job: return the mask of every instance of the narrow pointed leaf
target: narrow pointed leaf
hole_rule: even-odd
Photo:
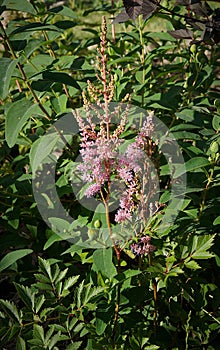
[[[19,335],[17,339],[16,350],[26,350],[26,345],[25,340],[21,337]]]
[[[18,250],[8,253],[0,262],[0,272],[9,267],[18,260],[29,254],[30,254],[34,251],[30,249],[20,249],[22,250]]]
[[[1,307],[9,318],[15,322],[21,322],[21,319],[19,313],[15,304],[14,303],[7,300],[0,299],[0,303]]]
[[[0,58],[0,98],[4,100],[7,97],[9,89],[11,79],[12,75],[17,63],[17,60],[13,60],[9,58],[3,57],[4,58]]]
[[[27,307],[32,309],[34,306],[34,302],[35,296],[31,289],[26,286],[21,285],[17,283],[14,283],[19,296],[24,303]]]
[[[208,159],[204,157],[195,157],[191,159],[184,164],[179,164],[181,165],[177,166],[173,177],[176,178],[182,175],[186,172],[194,171],[195,170],[200,169],[209,165],[210,165],[210,163]]]

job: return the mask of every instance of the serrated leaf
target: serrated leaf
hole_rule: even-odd
[[[18,336],[16,346],[16,350],[26,350],[26,344],[24,339],[20,336]]]
[[[49,261],[41,258],[39,257],[38,256],[39,262],[40,267],[42,271],[42,272],[46,273],[50,279],[50,281],[52,281],[52,277],[51,268]]]
[[[0,98],[4,100],[7,97],[9,89],[11,79],[12,75],[17,63],[17,60],[13,60],[9,58],[3,57],[4,58],[0,58]]]
[[[69,344],[66,348],[66,350],[78,350],[80,347],[82,343],[82,341],[79,341],[75,342],[73,344]]]
[[[204,259],[209,259],[215,256],[214,255],[214,254],[207,252],[208,251],[204,251],[198,250],[200,251],[196,251],[192,256],[193,259],[199,259],[197,260]]]
[[[39,273],[35,274],[34,273],[35,278],[40,282],[46,283],[50,283],[50,279],[46,276],[42,274],[37,274]]]
[[[17,250],[9,253],[5,256],[3,258],[0,262],[0,272],[11,266],[13,264],[18,260],[29,254],[30,254],[34,251],[31,249],[20,249],[22,250]]]
[[[214,256],[214,254],[208,252],[208,251],[212,246],[214,242],[215,235],[208,235],[204,236],[196,236],[194,237],[191,251],[191,257],[194,259],[208,259]]]
[[[61,334],[60,330],[59,332],[51,337],[49,344],[49,350],[53,349],[56,343],[61,340],[60,338]]]
[[[15,304],[14,303],[7,300],[0,299],[0,304],[2,308],[8,317],[14,321],[14,322],[18,322],[20,323],[22,322],[22,318],[20,316],[17,308]]]
[[[47,290],[52,291],[53,289],[51,285],[39,282],[35,283],[35,286],[39,289],[43,290]]]
[[[31,291],[31,289],[29,287],[21,285],[17,283],[14,283],[15,286],[19,296],[24,303],[27,307],[33,309],[34,307],[35,297],[35,293]]]
[[[35,308],[35,312],[38,313],[44,303],[46,299],[45,299],[44,295],[41,295],[40,297],[36,299]]]
[[[34,324],[33,331],[33,338],[38,339],[36,340],[40,340],[41,344],[44,344],[44,331],[43,327],[37,324]]]
[[[197,262],[192,260],[191,261],[185,262],[184,261],[184,265],[188,268],[192,270],[197,270],[201,268]]]
[[[63,290],[67,290],[73,286],[78,280],[80,276],[79,275],[70,277],[66,280],[65,280],[63,288]]]
[[[54,281],[56,283],[57,283],[64,279],[68,271],[68,268],[67,268],[64,270],[59,272],[59,274]]]
[[[45,336],[45,344],[48,344],[50,339],[52,336],[54,332],[54,326],[52,325],[47,332]]]
[[[61,272],[59,267],[56,263],[55,266],[52,267],[52,278],[51,280],[54,284],[56,280],[59,276]]]
[[[78,310],[81,306],[82,304],[81,298],[82,300],[82,294],[84,286],[85,281],[83,280],[80,284],[78,288],[77,289],[77,300],[76,302]]]
[[[95,297],[99,294],[103,292],[106,289],[103,287],[91,287],[90,283],[89,285],[86,285],[85,288],[83,302],[83,306],[89,305],[87,304]]]

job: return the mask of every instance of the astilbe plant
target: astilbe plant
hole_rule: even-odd
[[[121,223],[132,219],[132,215],[136,210],[139,219],[146,225],[146,217],[152,214],[152,207],[155,203],[150,203],[149,199],[155,191],[156,185],[153,178],[151,170],[151,165],[149,161],[153,156],[153,150],[156,146],[152,141],[152,136],[154,129],[152,112],[148,115],[139,131],[136,131],[136,136],[131,144],[130,142],[124,153],[120,151],[126,140],[123,135],[127,125],[130,108],[129,100],[130,96],[128,94],[123,101],[112,108],[112,103],[114,95],[114,79],[107,67],[106,41],[106,22],[103,17],[101,40],[101,47],[99,50],[99,62],[98,67],[100,74],[96,74],[101,86],[97,87],[88,80],[88,93],[90,101],[84,92],[83,97],[86,117],[84,119],[79,112],[75,113],[80,129],[81,140],[80,141],[80,148],[81,162],[78,167],[78,170],[82,179],[87,185],[84,196],[89,197],[98,195],[105,205],[109,232],[115,248],[116,246],[112,236],[109,215],[109,205],[115,182],[116,181],[124,186],[118,186],[118,190],[120,197],[118,208],[114,217],[114,223]],[[121,117],[117,125],[114,125],[120,112]],[[121,112],[122,106],[126,101],[127,103],[125,110]],[[119,253],[118,247],[115,251]]]
[[[149,256],[157,248],[151,244],[151,238],[144,233],[148,217],[153,215],[157,204],[151,201],[152,195],[156,190],[156,183],[152,168],[153,163],[155,168],[154,152],[157,145],[151,140],[154,130],[153,113],[149,113],[139,130],[133,130],[135,137],[126,146],[125,132],[130,126],[128,122],[130,109],[129,94],[121,102],[112,106],[114,95],[114,79],[107,66],[107,55],[106,51],[107,43],[106,34],[107,30],[105,17],[103,17],[98,67],[99,73],[97,77],[99,84],[95,85],[88,81],[87,94],[83,92],[84,110],[84,118],[80,112],[74,112],[80,128],[80,151],[81,161],[77,168],[79,174],[83,182],[87,185],[84,193],[85,197],[95,197],[103,202],[105,208],[107,225],[109,236],[115,251],[117,259],[117,272],[121,273],[121,253],[128,242],[134,238],[137,242],[130,245],[131,251],[141,259],[144,255]],[[127,240],[121,241],[115,233],[121,224],[125,227],[126,223],[130,223],[130,229],[133,229],[135,220],[139,223],[136,235],[132,232],[126,236]],[[115,313],[112,337],[115,344],[117,325],[119,316],[120,296],[120,283],[117,292]],[[118,197],[118,206],[115,211],[114,218],[110,217],[112,196],[114,197],[115,183]],[[126,106],[122,113],[122,106]]]
[[[107,68],[106,39],[106,21],[103,17],[101,40],[101,48],[99,52],[99,61],[98,68],[101,74],[97,74],[101,87],[95,86],[88,81],[88,93],[91,103],[84,92],[83,96],[86,118],[82,118],[79,112],[77,116],[81,135],[80,153],[82,160],[78,167],[82,179],[87,185],[84,195],[88,197],[97,196],[101,199],[105,207],[108,232],[117,257],[117,274],[121,273],[121,253],[131,240],[136,240],[129,247],[133,256],[138,256],[138,264],[141,268],[143,256],[147,256],[151,266],[151,253],[157,249],[151,242],[151,238],[146,233],[147,218],[153,215],[157,209],[157,204],[151,201],[152,195],[156,192],[155,171],[156,159],[154,154],[157,147],[152,139],[154,133],[153,112],[147,116],[139,130],[135,130],[136,135],[126,148],[124,152],[120,152],[121,148],[126,142],[123,132],[128,129],[128,120],[130,107],[128,94],[122,103],[128,102],[122,114],[121,111],[121,103],[112,106],[114,94],[114,79]],[[112,335],[113,347],[115,349],[121,300],[121,284],[117,286],[115,311]],[[115,179],[120,186],[116,186],[119,198],[119,203],[112,223],[110,219],[110,205],[114,190]],[[122,224],[122,230],[126,232],[122,242],[119,238],[120,224]],[[156,288],[155,281],[152,281],[154,292],[154,302],[156,299]],[[154,326],[156,329],[156,311],[154,311]],[[118,115],[120,115],[119,123],[114,123]],[[154,172],[152,172],[152,162],[154,166]],[[129,222],[127,232],[125,226]]]

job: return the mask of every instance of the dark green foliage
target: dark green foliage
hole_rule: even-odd
[[[0,30],[1,41],[0,72],[0,213],[0,348],[24,350],[131,349],[178,349],[219,350],[220,323],[220,240],[219,236],[220,218],[220,162],[220,133],[219,37],[218,2],[197,1],[187,7],[185,1],[159,1],[132,9],[131,2],[124,1],[126,15],[116,19],[122,4],[104,4],[100,1],[64,1],[57,6],[53,1],[14,1],[2,0],[0,4],[2,20]],[[163,233],[156,231],[170,198],[168,167],[163,158],[159,165],[161,192],[159,202],[161,208],[145,228],[157,250],[142,258],[136,256],[130,251],[130,240],[123,247],[119,266],[116,252],[112,247],[94,250],[83,248],[63,238],[46,225],[38,210],[33,193],[32,182],[33,161],[39,141],[54,122],[64,114],[83,106],[82,92],[86,89],[88,79],[99,88],[97,61],[101,21],[103,13],[107,18],[108,30],[108,67],[114,77],[114,102],[121,102],[129,91],[133,105],[152,111],[171,130],[181,149],[186,166],[175,169],[174,179],[187,171],[187,186],[183,206],[174,224]],[[60,225],[66,237],[83,227],[93,238],[106,221],[104,214],[92,212],[79,203],[73,194],[70,179],[79,149],[78,136],[74,136],[56,163],[56,188],[62,204],[76,221],[71,228],[68,221],[52,218],[54,225]],[[115,18],[115,35],[111,36],[111,24],[109,18],[113,14]],[[46,156],[50,155],[54,145],[49,142],[45,145]],[[128,128],[124,135],[130,143],[134,136]],[[168,30],[160,31],[161,22]],[[54,205],[48,201],[47,206]]]

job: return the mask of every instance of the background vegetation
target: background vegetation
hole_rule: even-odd
[[[0,107],[1,146],[0,209],[1,214],[0,239],[0,345],[2,349],[133,349],[219,349],[220,309],[219,274],[220,258],[219,230],[220,192],[219,152],[220,108],[219,61],[220,52],[219,1],[208,2],[162,1],[151,10],[148,6],[151,1],[145,1],[146,7],[141,7],[143,17],[138,17],[137,9],[124,2],[128,17],[123,24],[117,16],[121,12],[122,2],[82,1],[53,1],[1,0]],[[65,113],[83,106],[82,92],[86,90],[89,80],[94,84],[100,84],[97,77],[98,47],[100,43],[101,19],[104,14],[107,20],[108,38],[107,48],[108,66],[114,78],[114,102],[121,102],[128,92],[133,105],[153,111],[158,118],[169,127],[181,148],[186,163],[187,177],[187,189],[183,206],[174,225],[162,233],[157,231],[157,222],[161,221],[162,212],[157,213],[155,222],[149,224],[145,231],[151,238],[156,250],[140,259],[130,252],[130,241],[121,252],[120,269],[116,250],[112,248],[94,250],[81,248],[61,238],[47,226],[39,213],[33,196],[30,151],[32,147],[45,133],[48,128]],[[65,151],[58,163],[56,181],[57,191],[64,206],[77,221],[90,229],[100,217],[81,206],[74,196],[68,175],[70,167],[79,148],[79,138],[71,144],[73,152]],[[160,204],[165,206],[169,199],[170,191],[166,163],[160,165],[161,192]],[[111,24],[111,16],[116,17],[115,24]]]

